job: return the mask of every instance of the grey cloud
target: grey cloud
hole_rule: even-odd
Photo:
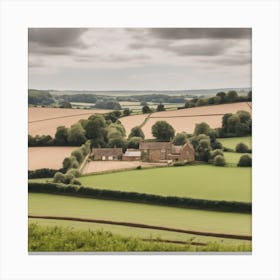
[[[207,42],[209,43],[201,44],[192,44],[180,46],[170,46],[166,49],[180,56],[216,56],[225,53],[228,48],[230,47],[230,43],[228,42]]]
[[[85,28],[30,28],[28,32],[29,48],[29,53],[33,53],[51,55],[67,55],[72,54],[75,48],[85,48],[86,46],[85,42],[80,37],[89,29]]]
[[[184,39],[247,39],[251,38],[251,28],[150,28],[149,31],[151,35],[161,39],[173,40],[175,39],[179,40]]]

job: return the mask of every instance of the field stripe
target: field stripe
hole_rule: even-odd
[[[29,123],[34,123],[39,122],[52,120],[56,119],[65,118],[79,116],[88,115],[91,113],[89,112],[90,113],[77,114],[71,115],[61,116],[44,119],[42,119],[31,121],[27,122]],[[94,114],[98,114],[93,112],[92,111],[92,115]]]
[[[192,118],[190,117],[206,116],[222,116],[225,114],[197,114],[195,115],[181,115],[165,116],[152,116],[149,118],[155,118],[159,119],[160,117],[160,119],[165,118],[185,118],[189,117]]]
[[[196,235],[207,236],[225,238],[233,239],[246,240],[252,240],[252,237],[247,235],[226,234],[222,233],[205,232],[189,230],[186,230],[174,228],[158,226],[144,224],[127,222],[123,222],[119,221],[119,222],[107,220],[93,219],[78,218],[74,217],[52,216],[44,216],[32,215],[28,215],[28,218],[48,219],[59,220],[66,220],[84,222],[90,222],[94,223],[107,224],[124,226],[142,228],[154,229],[174,232],[191,234]]]

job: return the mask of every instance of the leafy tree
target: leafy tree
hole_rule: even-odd
[[[201,135],[191,137],[190,139],[191,143],[193,146],[196,151],[199,144],[200,140],[207,140],[210,144],[210,137],[204,134],[199,134]]]
[[[151,113],[151,110],[149,106],[147,105],[146,105],[142,107],[142,112],[143,114],[150,113]]]
[[[110,130],[113,129],[117,130],[123,138],[124,137],[126,136],[126,132],[124,127],[121,122],[118,121],[118,122],[110,124],[108,127],[108,134]],[[108,138],[110,138],[109,135]]]
[[[249,91],[247,95],[248,100],[251,101],[252,99],[252,91]]]
[[[223,149],[222,143],[216,140],[217,141],[211,142],[211,145],[212,149]]]
[[[67,102],[65,101],[61,103],[59,107],[62,108],[72,108],[72,106],[70,102]]]
[[[223,102],[221,97],[219,96],[215,96],[213,99],[213,104],[217,105],[218,104],[222,103]]]
[[[236,133],[236,130],[240,124],[240,120],[238,116],[239,115],[233,114],[235,115],[230,116],[227,121],[227,131],[230,133],[234,133],[232,134]]]
[[[226,164],[226,162],[224,156],[220,155],[216,155],[214,159],[214,165],[217,166],[225,166]]]
[[[53,181],[55,183],[65,183],[66,179],[65,181],[65,176],[64,174],[60,172],[56,172],[54,176]]]
[[[105,119],[107,122],[107,124],[109,120],[110,121],[114,123],[115,122],[119,119],[121,115],[121,111],[117,110],[110,112],[105,114],[104,117],[105,115]]]
[[[68,144],[68,140],[67,142],[68,136],[68,129],[64,126],[59,126],[56,131],[55,138],[55,143],[59,145],[64,145]]]
[[[142,140],[143,142],[143,138],[139,137],[132,137],[130,138],[129,139],[127,145],[128,148],[137,149],[139,148],[139,144]]]
[[[223,151],[220,149],[216,149],[212,151],[211,154],[211,158],[213,158],[213,160],[216,156],[221,155],[219,156],[224,156]]]
[[[165,111],[165,109],[164,104],[160,103],[157,107],[157,111]]]
[[[238,95],[236,91],[232,90],[228,92],[226,96],[226,100],[229,102],[234,102],[238,100]]]
[[[80,123],[75,123],[77,124],[72,125],[69,130],[68,135],[68,136],[67,140],[70,144],[79,146],[83,144],[87,140],[85,135],[85,131],[81,125]]]
[[[173,144],[176,145],[184,145],[187,141],[187,135],[188,137],[187,133],[183,132],[184,133],[177,133],[174,138],[173,140]]]
[[[103,146],[105,144],[107,135],[106,124],[106,122],[103,116],[99,115],[92,115],[94,116],[90,116],[86,125],[85,128],[86,137],[91,140],[91,141],[95,147]]]
[[[217,95],[215,96],[220,98],[220,103],[224,103],[226,99],[226,93],[224,92],[219,92],[216,94]]]
[[[82,162],[84,158],[83,154],[80,150],[76,149],[78,150],[74,150],[71,154],[71,156],[74,156],[77,160],[79,163],[83,163]]]
[[[125,108],[123,112],[124,116],[129,116],[131,114],[131,110],[129,108]]]
[[[223,115],[222,122],[222,129],[226,134],[228,131],[228,119],[234,114],[230,113],[227,113]]]
[[[249,150],[248,146],[245,144],[241,142],[242,143],[239,143],[237,144],[235,150],[237,151],[235,152],[242,153],[247,153]]]
[[[141,137],[143,140],[145,137],[145,136],[141,128],[142,127],[137,126],[132,128],[130,133],[128,137],[128,138],[137,137]]]
[[[118,138],[113,138],[109,139],[109,147],[115,148],[113,147],[119,148],[123,148],[123,150],[125,150],[127,145],[126,140],[124,138],[120,137]]]
[[[196,136],[201,134],[205,134],[208,135],[208,133],[209,133],[211,129],[209,125],[207,123],[203,122],[201,123],[195,125],[194,133],[192,133]]]
[[[201,99],[198,99],[197,103],[196,101],[196,106],[204,106],[208,104],[208,100],[204,98],[199,98]]]
[[[252,166],[252,158],[247,154],[243,155],[240,158],[237,166],[240,167],[245,167]]]
[[[152,127],[152,134],[157,140],[162,141],[169,141],[174,137],[175,131],[173,127],[168,123],[165,121],[157,121]]]
[[[208,162],[208,161],[211,157],[211,148],[210,141],[205,139],[201,139],[198,144],[197,148],[196,149],[198,159],[203,161]]]

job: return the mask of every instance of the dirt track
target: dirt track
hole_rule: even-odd
[[[190,230],[186,230],[173,228],[158,226],[149,225],[137,223],[124,222],[120,222],[105,220],[93,219],[89,219],[70,217],[47,216],[30,215],[29,214],[28,218],[48,219],[59,220],[68,220],[82,222],[90,222],[104,224],[118,225],[131,227],[144,228],[160,230],[169,231],[173,232],[184,233],[196,235],[207,236],[225,238],[233,239],[246,240],[252,240],[252,237],[247,235],[241,235],[227,234],[221,233],[203,232]]]

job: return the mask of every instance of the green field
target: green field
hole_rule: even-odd
[[[151,251],[156,252],[168,252],[166,251],[174,252],[179,251],[186,252],[190,251],[199,252],[204,251],[211,252],[231,252],[235,251],[244,252],[251,252],[251,244],[233,244],[213,243],[209,243],[202,246],[194,246],[194,244],[183,244],[167,243],[166,240],[142,240],[138,238],[126,237],[106,231],[94,230],[81,230],[73,229],[61,226],[44,226],[33,223],[28,225],[28,252],[68,252],[72,251],[81,252],[130,252],[134,251],[143,252]]]
[[[114,221],[139,223],[143,224],[176,228],[188,230],[234,234],[242,234],[251,235],[251,214],[231,213],[208,211],[185,209],[124,202],[92,199],[45,194],[29,193],[28,210],[29,215],[41,215],[84,218],[99,219]]]
[[[37,223],[44,226],[62,226],[71,229],[76,230],[98,230],[109,231],[114,234],[118,234],[127,237],[156,239],[160,238],[165,239],[179,241],[186,241],[190,240],[203,243],[214,242],[226,244],[251,244],[251,241],[224,238],[220,238],[208,236],[191,235],[191,234],[173,232],[167,231],[148,229],[130,227],[115,225],[110,225],[94,223],[80,222],[76,221],[58,220],[45,219],[29,218],[29,223]]]
[[[224,138],[218,138],[217,140],[222,143],[223,146],[228,148],[236,150],[235,149],[235,148],[238,143],[242,142],[248,146],[250,150],[252,147],[252,137],[250,136],[245,136],[247,137],[242,137]]]
[[[242,153],[228,152],[224,152],[224,156],[226,161],[226,163],[232,164],[236,164],[237,165],[241,156],[243,155]]]
[[[83,176],[78,179],[84,186],[115,190],[128,191],[161,195],[168,196],[177,196],[215,200],[223,200],[249,202],[251,201],[251,168],[223,167],[217,167],[209,165],[199,165],[195,166],[173,167],[136,170],[97,175]]]

